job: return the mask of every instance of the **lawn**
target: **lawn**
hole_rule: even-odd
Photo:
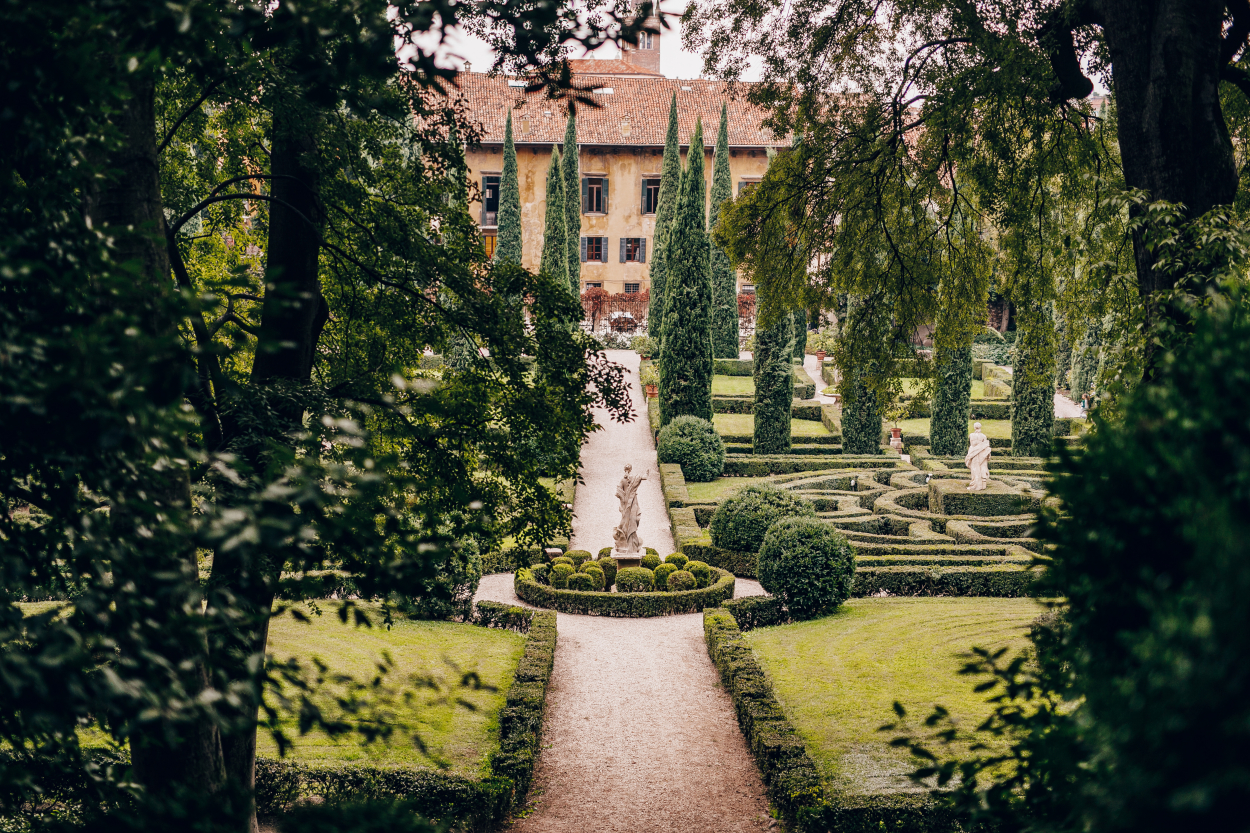
[[[818,620],[751,631],[745,636],[774,685],[787,716],[800,733],[830,786],[839,792],[878,793],[912,788],[905,775],[914,768],[908,755],[887,746],[892,735],[877,730],[893,718],[892,703],[899,700],[918,725],[939,703],[964,727],[973,728],[991,711],[985,696],[971,691],[980,679],[957,674],[972,647],[1020,649],[1025,646],[1028,626],[1044,609],[1032,599],[948,598],[852,599],[835,614]]]
[[[915,397],[920,392],[921,380],[917,378],[909,377],[901,379],[903,394]],[[977,379],[972,380],[971,398],[976,399],[980,399],[984,398],[984,381]],[[823,392],[827,395],[833,395],[838,393],[837,387],[827,387]]]
[[[348,674],[363,682],[372,679],[383,653],[388,652],[396,665],[391,673],[397,683],[415,675],[432,675],[454,686],[465,672],[477,672],[485,684],[497,687],[497,692],[452,690],[477,707],[473,709],[433,702],[440,694],[409,687],[416,697],[400,709],[404,719],[415,723],[419,734],[435,758],[444,760],[452,772],[471,777],[480,775],[498,738],[498,715],[523,650],[524,637],[510,631],[456,623],[397,620],[389,631],[381,624],[377,615],[372,629],[341,624],[334,603],[320,602],[321,616],[310,616],[309,622],[298,622],[289,613],[271,620],[268,651],[280,660],[294,656],[306,662],[315,657],[326,663],[332,672]],[[357,736],[337,741],[315,733],[300,738],[292,726],[296,760],[305,763],[326,764],[357,763],[382,766],[433,767],[434,763],[416,750],[409,737],[397,734],[386,744],[362,745]],[[262,731],[258,739],[258,755],[277,758],[276,744]]]
[[[708,482],[695,482],[687,481],[686,485],[690,500],[694,502],[719,502],[733,493],[745,487],[770,481],[772,478],[764,476],[762,477],[724,477]]]
[[[990,438],[1011,439],[1011,420],[980,420],[983,433]],[[930,418],[901,420],[897,423],[904,435],[908,434],[930,436]],[[968,424],[968,432],[972,433],[974,421],[970,420]],[[895,423],[885,422],[886,428],[893,427]]]
[[[754,418],[752,414],[723,414],[719,413],[713,415],[713,424],[718,433],[722,435],[741,436],[751,436],[754,431]],[[791,419],[791,438],[825,436],[831,432],[820,421]]]
[[[712,382],[712,395],[754,395],[754,385],[753,378],[749,376],[738,376],[714,375]]]

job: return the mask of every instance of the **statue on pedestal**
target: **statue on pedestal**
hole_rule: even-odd
[[[627,464],[624,468],[625,473],[616,490],[616,496],[620,502],[621,522],[614,530],[615,551],[622,553],[638,553],[643,549],[638,533],[640,514],[637,497],[637,491],[641,482],[647,479],[646,475],[632,475],[632,466]]]
[[[991,449],[988,437],[981,430],[981,423],[977,421],[974,425],[974,432],[969,436],[970,444],[965,460],[965,464],[971,472],[971,481],[966,489],[972,491],[980,491],[986,488],[988,477],[988,461],[991,453]]]

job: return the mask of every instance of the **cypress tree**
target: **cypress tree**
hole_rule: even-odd
[[[499,199],[497,245],[494,258],[497,263],[512,263],[518,266],[522,264],[523,245],[517,162],[513,134],[511,113],[508,114],[505,128],[504,157]]]
[[[1082,394],[1089,392],[1096,380],[1101,348],[1100,321],[1095,320],[1087,323],[1085,332],[1080,343],[1081,348],[1075,361],[1072,373],[1073,381],[1071,393],[1078,401]]]
[[[1070,333],[1071,329],[1065,316],[1056,314],[1056,327],[1058,342],[1056,357],[1055,388],[1069,388],[1068,375],[1071,368],[1073,356],[1073,347],[1070,341]]]
[[[804,358],[807,338],[807,312],[805,308],[799,308],[792,313],[793,341],[793,358],[798,358],[801,362]]]
[[[791,423],[794,382],[791,355],[793,348],[793,315],[779,315],[773,325],[756,329],[753,376],[755,387],[753,415],[753,454],[773,454],[788,453],[791,448]]]
[[[540,265],[540,270],[568,285],[568,240],[565,230],[566,207],[565,200],[565,183],[562,175],[560,155],[553,145],[546,181],[546,207],[543,246]]]
[[[659,398],[662,423],[667,424],[676,416],[689,415],[712,421],[711,390],[713,363],[711,336],[711,287],[708,270],[709,242],[706,227],[706,189],[702,124],[697,122],[690,144],[688,166],[681,180],[680,197],[669,235],[666,255],[667,267],[663,329],[664,343],[661,350]]]
[[[884,400],[868,382],[877,370],[875,362],[869,361],[867,367],[855,366],[841,367],[843,400],[842,417],[843,452],[847,454],[880,454],[885,404]],[[841,338],[870,338],[883,341],[878,322],[864,320],[866,310],[857,296],[851,294],[848,298],[846,326],[842,329]],[[852,351],[840,345],[839,353],[844,355]]]
[[[1011,408],[1012,432],[1012,457],[1034,457],[1048,455],[1053,439],[1054,405],[1054,371],[1055,337],[1051,303],[1032,302],[1018,306],[1017,331],[1013,369]]]
[[[710,251],[710,264],[713,299],[712,328],[713,353],[716,357],[736,359],[739,355],[739,326],[736,278],[727,254],[712,241]],[[730,175],[728,142],[727,107],[723,104],[714,157],[714,166],[710,198],[710,224],[714,227],[717,222],[721,205],[732,197],[732,180]]]
[[[568,246],[566,259],[570,286],[574,294],[580,296],[580,241],[581,221],[580,168],[575,115],[570,107],[564,142],[562,162],[565,209],[565,230]]]
[[[951,281],[944,279],[939,285],[939,309],[933,336],[934,344],[933,360],[936,383],[931,409],[930,452],[939,456],[962,456],[966,454],[968,445],[972,375],[972,345],[976,332],[984,327],[971,312],[975,309],[983,309],[983,303],[973,303],[953,292]]]
[[[661,172],[661,182],[656,211],[653,238],[653,251],[649,268],[650,289],[648,317],[649,323],[649,335],[661,345],[663,338],[663,327],[666,308],[665,297],[667,252],[670,226],[676,211],[682,176],[682,167],[680,158],[676,98],[675,92],[672,97]]]

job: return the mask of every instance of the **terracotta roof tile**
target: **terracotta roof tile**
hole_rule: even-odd
[[[572,74],[591,75],[616,75],[650,77],[662,77],[661,73],[636,65],[623,59],[570,59],[569,63]]]
[[[722,102],[728,103],[729,145],[739,147],[785,147],[790,145],[788,138],[779,138],[761,126],[763,112],[747,103],[741,95],[731,99],[723,82],[671,79],[660,76],[616,77],[577,72],[586,85],[602,80],[592,98],[602,107],[578,109],[578,137],[581,144],[663,147],[671,96],[676,92],[680,139],[685,146],[699,117],[703,121],[706,148],[714,147]],[[523,86],[509,86],[518,79],[463,71],[456,79],[474,121],[482,126],[482,144],[502,143],[508,109],[513,108],[514,139],[519,145],[562,143],[566,124],[566,103],[546,98],[542,91],[527,93]],[[618,64],[623,62],[586,60],[582,63]]]

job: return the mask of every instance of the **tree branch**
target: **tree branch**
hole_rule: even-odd
[[[156,152],[158,156],[163,152],[173,139],[177,131],[182,125],[206,100],[214,92],[231,76],[227,75],[206,87],[200,97],[186,109],[169,130],[158,147]]]
[[[1092,22],[1091,11],[1086,3],[1080,3],[1075,7],[1061,7],[1053,11],[1039,31],[1039,40],[1043,48],[1047,50],[1049,59],[1057,80],[1050,90],[1050,99],[1057,104],[1072,99],[1085,99],[1093,90],[1093,82],[1082,71],[1074,42],[1073,31],[1076,25]]]
[[[1223,64],[1231,63],[1246,44],[1247,39],[1250,35],[1250,0],[1228,0],[1227,5],[1228,9],[1232,15],[1233,21],[1232,25],[1226,33],[1222,41],[1221,60]]]

